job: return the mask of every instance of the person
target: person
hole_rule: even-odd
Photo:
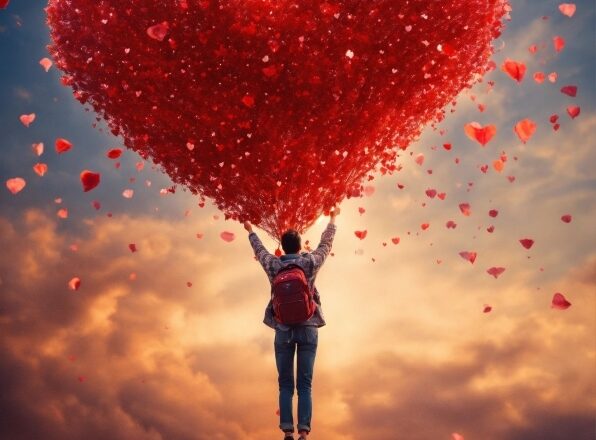
[[[279,258],[268,252],[248,221],[243,224],[249,233],[248,237],[256,257],[263,267],[271,283],[280,269],[290,264],[297,265],[303,270],[316,305],[314,313],[309,319],[294,325],[288,325],[278,322],[274,316],[273,301],[270,300],[265,310],[264,323],[275,330],[274,347],[279,387],[279,412],[280,420],[279,427],[284,433],[284,440],[294,440],[294,427],[292,411],[292,401],[294,393],[294,355],[297,351],[297,375],[296,387],[298,394],[298,418],[297,429],[300,439],[306,439],[311,430],[312,408],[312,381],[314,365],[318,343],[318,328],[326,324],[324,318],[319,293],[314,285],[316,276],[330,252],[336,231],[335,218],[341,211],[337,206],[329,214],[330,220],[322,234],[320,244],[313,252],[302,252],[300,233],[290,228],[281,236],[281,243],[284,254]]]

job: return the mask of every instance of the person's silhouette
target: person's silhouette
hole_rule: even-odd
[[[314,284],[317,274],[330,252],[336,229],[335,218],[341,210],[336,207],[330,214],[330,221],[322,234],[320,244],[313,252],[301,252],[301,238],[299,233],[291,228],[281,236],[282,248],[285,254],[278,257],[268,252],[248,221],[243,224],[249,233],[248,237],[256,257],[263,267],[272,285],[272,297],[266,308],[263,322],[275,330],[274,345],[279,387],[279,412],[280,420],[279,427],[285,434],[284,440],[293,440],[294,427],[292,411],[292,401],[294,393],[294,355],[297,351],[297,376],[296,387],[298,394],[298,418],[297,429],[301,439],[306,438],[311,430],[312,408],[312,381],[314,364],[318,342],[318,328],[325,325],[319,294]],[[294,295],[284,303],[282,283],[299,287],[299,277],[307,283],[303,286],[310,293],[307,301],[294,301],[301,296]],[[277,277],[283,269],[284,276],[292,266],[300,268],[304,275],[294,272],[283,279]],[[306,319],[299,322],[285,323],[292,317],[300,317],[300,311],[307,311]],[[296,312],[296,303],[300,303],[304,307]],[[296,282],[288,281],[293,277]]]

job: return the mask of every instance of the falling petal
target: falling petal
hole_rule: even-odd
[[[26,181],[23,178],[17,177],[13,178],[11,178],[6,181],[6,186],[8,189],[12,194],[16,194],[20,192],[26,185]]]
[[[552,299],[551,306],[551,308],[559,309],[560,310],[564,310],[570,307],[571,303],[565,298],[563,294],[559,293],[555,293]]]
[[[81,171],[80,178],[82,184],[84,192],[88,192],[98,186],[100,182],[100,174],[87,170]]]

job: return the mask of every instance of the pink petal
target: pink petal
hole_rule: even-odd
[[[475,261],[477,257],[477,253],[476,252],[466,251],[463,251],[459,252],[459,254],[463,259],[467,260],[471,263],[473,264]]]
[[[505,268],[503,267],[492,267],[487,270],[487,271],[488,274],[492,275],[495,279],[499,277],[505,270]]]
[[[20,120],[25,127],[29,127],[30,124],[34,121],[36,117],[35,113],[30,113],[32,114],[24,114],[19,117]]]
[[[53,63],[52,62],[49,58],[45,57],[47,58],[42,58],[39,62],[39,64],[43,67],[46,72],[48,72],[51,67]]]
[[[132,189],[126,189],[122,192],[122,196],[125,198],[130,199],[132,198],[134,194],[134,190]]]
[[[221,239],[227,242],[230,242],[234,240],[235,239],[235,235],[233,232],[225,231],[224,231],[220,233],[220,235]]]
[[[567,16],[571,18],[574,14],[576,11],[576,5],[572,3],[563,3],[559,5],[559,9],[562,14]]]
[[[11,178],[6,181],[6,186],[8,189],[12,194],[16,194],[22,190],[26,185],[26,181],[23,178],[17,177],[13,178]]]
[[[570,307],[571,303],[567,301],[567,299],[560,293],[555,293],[552,299],[551,306],[551,308],[559,309],[560,310],[564,310]]]
[[[41,156],[43,154],[44,148],[44,144],[40,142],[41,143],[36,143],[32,144],[32,148],[34,152],[37,156]]]
[[[449,229],[453,229],[457,227],[455,226],[457,226],[455,222],[451,220],[449,220],[448,222],[447,220],[446,227]]]
[[[536,123],[529,119],[525,119],[518,121],[514,128],[515,132],[523,143],[526,143],[531,137],[534,133],[536,129]]]

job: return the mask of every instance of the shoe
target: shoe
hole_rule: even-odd
[[[306,440],[308,437],[308,431],[300,431],[298,440]]]
[[[294,438],[293,434],[287,434],[284,438],[284,440],[294,440]]]

